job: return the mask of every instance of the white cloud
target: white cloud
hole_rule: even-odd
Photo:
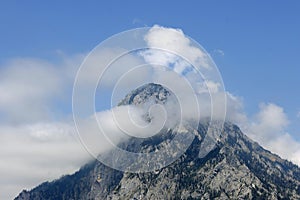
[[[31,58],[19,58],[13,59],[7,62],[0,67],[0,155],[1,162],[0,171],[0,199],[11,199],[17,195],[23,188],[28,188],[35,186],[43,181],[60,177],[63,174],[73,172],[79,168],[89,157],[75,137],[73,127],[71,123],[54,122],[58,120],[61,121],[70,115],[72,85],[74,80],[76,70],[79,66],[83,55],[63,56],[60,61],[54,64],[48,61]]]
[[[249,136],[260,144],[267,149],[277,154],[283,158],[287,159],[291,161],[300,166],[300,142],[297,141],[288,133],[286,131],[289,121],[285,112],[283,108],[277,105],[272,103],[266,104],[260,104],[260,110],[253,120],[248,126],[245,131]]]
[[[284,112],[283,108],[271,103],[268,104],[261,104],[259,113],[255,116],[254,122],[251,124],[252,130],[252,131],[256,133],[255,137],[261,142],[266,143],[273,139],[276,134],[281,135],[284,130],[287,126],[289,122],[285,113]]]
[[[12,199],[22,190],[27,188],[28,189],[37,185],[44,181],[52,180],[58,178],[62,175],[68,173],[73,173],[90,158],[86,151],[85,151],[76,137],[73,126],[68,123],[36,123],[32,124],[29,124],[17,126],[0,126],[0,156],[1,160],[0,171],[0,199]]]
[[[78,121],[77,126],[82,140],[92,155],[96,158],[101,153],[110,149],[129,138],[128,136],[132,136],[142,138],[146,138],[157,134],[163,128],[172,128],[178,123],[179,119],[176,117],[177,113],[170,106],[171,101],[165,105],[150,107],[151,104],[146,103],[144,107],[125,106],[121,106],[108,110],[100,112],[86,120]],[[151,123],[147,122],[144,118],[148,112]]]
[[[282,135],[275,137],[265,145],[269,147],[269,151],[270,150],[281,156],[283,158],[287,159],[300,166],[300,143],[294,139],[291,135],[287,133],[283,133]]]
[[[143,53],[145,58],[149,63],[153,63],[165,66],[167,66],[171,63],[175,64],[174,65],[174,70],[180,73],[188,66],[191,64],[199,67],[205,69],[209,69],[210,67],[209,58],[205,52],[197,47],[194,46],[192,41],[187,37],[184,34],[180,29],[167,28],[155,25],[149,31],[145,37],[145,40],[150,48],[156,48],[148,50]],[[154,49],[162,49],[159,51]],[[180,56],[184,59],[179,59]],[[190,62],[189,65],[186,61]]]

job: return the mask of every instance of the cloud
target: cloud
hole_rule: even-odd
[[[126,141],[131,136],[139,138],[147,138],[155,135],[162,130],[174,129],[179,127],[180,122],[184,123],[192,117],[191,111],[182,116],[181,110],[175,97],[171,94],[165,104],[153,104],[154,99],[149,99],[141,105],[136,106],[130,105],[126,105],[115,107],[111,109],[99,112],[87,119],[80,120],[76,120],[77,124],[77,128],[80,134],[80,138],[84,143],[91,154],[96,157],[100,154],[117,146],[121,142]]]
[[[33,122],[37,120],[48,120],[55,117],[55,113],[58,102],[63,103],[71,94],[71,90],[74,77],[74,72],[79,66],[81,59],[79,56],[72,56],[63,59],[59,64],[54,64],[50,62],[43,60],[31,58],[17,58],[9,61],[0,67],[0,117],[3,121],[5,115],[5,122],[25,123],[28,122]]]
[[[265,145],[269,147],[269,151],[270,150],[281,156],[283,158],[287,159],[300,166],[300,143],[293,138],[289,133],[282,133],[282,135],[275,137]]]
[[[213,53],[220,56],[225,56],[225,54],[223,50],[219,49],[215,49],[214,51],[213,49]]]
[[[190,64],[206,69],[210,68],[209,58],[205,52],[201,49],[195,46],[194,42],[190,40],[187,36],[185,36],[181,29],[166,28],[156,25],[154,25],[145,36],[145,40],[147,44],[150,48],[161,49],[161,51],[150,49],[144,52],[144,57],[149,63],[153,63],[162,65],[166,66],[173,62],[174,66],[174,70],[179,73],[180,73]],[[178,55],[179,56],[184,59],[178,59]],[[191,63],[189,64],[185,61],[186,60]]]
[[[41,60],[23,59],[17,59],[12,61],[5,66],[1,68],[0,77],[0,112],[4,112],[10,119],[21,121],[26,120],[34,120],[48,117],[47,116],[47,108],[46,104],[50,102],[52,98],[60,94],[61,82],[58,75],[58,71],[50,64]]]
[[[91,158],[83,148],[76,137],[76,133],[72,125],[72,124],[59,122],[61,123],[37,123],[15,126],[0,126],[0,156],[1,160],[0,173],[1,178],[0,181],[0,199],[13,199],[19,192],[25,188],[29,189],[41,183],[41,182],[55,179],[66,173],[72,173]]]
[[[253,132],[257,132],[256,136],[259,141],[266,143],[273,139],[274,135],[278,133],[278,136],[282,133],[289,123],[289,122],[283,108],[272,103],[267,103],[269,104],[261,104],[260,106],[260,110],[256,116],[252,124],[251,125]]]
[[[260,104],[260,110],[249,124],[245,131],[249,136],[260,144],[267,149],[277,154],[283,158],[287,159],[291,161],[300,166],[300,143],[293,138],[290,134],[286,132],[289,122],[288,118],[283,108],[277,105],[272,103],[266,104]]]
[[[79,168],[89,157],[76,138],[73,126],[70,122],[64,123],[71,113],[71,104],[72,86],[76,71],[80,64],[83,56],[79,55],[68,56],[64,55],[59,61],[55,62],[33,58],[17,58],[9,60],[0,67],[0,157],[1,161],[0,172],[0,189],[1,199],[11,199],[24,188],[29,188],[38,184],[46,180],[51,180],[67,173],[73,172]]]

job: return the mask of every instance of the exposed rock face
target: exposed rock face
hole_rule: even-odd
[[[46,199],[61,200],[116,199],[300,199],[300,169],[293,164],[264,149],[244,135],[236,125],[227,122],[224,126],[222,133],[214,150],[203,158],[199,158],[199,150],[208,126],[206,123],[200,123],[197,128],[189,130],[196,136],[191,146],[180,158],[170,165],[157,171],[145,173],[137,173],[121,172],[110,168],[97,161],[92,162],[83,167],[76,173],[72,175],[65,176],[55,181],[44,183],[30,191],[23,191],[15,200],[37,200]],[[120,104],[141,104],[151,97],[156,102],[164,103],[170,94],[166,89],[159,85],[153,84],[148,84],[138,89],[129,94]],[[126,143],[125,147],[133,151],[139,152],[157,148],[159,144],[170,138],[173,132],[167,132],[153,138],[145,139],[141,141],[131,140]]]
[[[128,104],[138,105],[146,102],[147,101],[153,101],[153,103],[165,103],[167,99],[171,94],[170,91],[169,91],[160,85],[152,83],[150,83],[145,85],[144,85],[129,93],[119,104],[120,105],[130,105]]]

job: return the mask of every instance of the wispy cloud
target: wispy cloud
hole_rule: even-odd
[[[225,56],[225,54],[223,50],[219,49],[215,49],[214,51],[213,49],[213,53],[220,56]]]

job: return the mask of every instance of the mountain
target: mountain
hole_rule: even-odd
[[[67,175],[55,181],[43,183],[30,191],[22,191],[14,200],[39,200],[43,199],[54,200],[78,200],[101,199],[273,199],[300,199],[300,168],[265,149],[242,133],[237,126],[229,122],[225,122],[222,132],[215,147],[204,157],[199,157],[202,142],[206,135],[208,128],[208,122],[201,122],[198,127],[187,129],[195,136],[188,150],[171,164],[161,169],[152,172],[138,173],[123,172],[107,167],[97,160],[83,166],[79,171],[72,175]],[[125,105],[129,104],[140,105],[152,99],[157,103],[164,103],[173,94],[159,84],[147,84],[131,92],[118,105]],[[167,130],[150,138],[142,139],[134,138],[120,145],[124,148],[136,152],[150,152],[160,147],[176,134],[174,130]]]

